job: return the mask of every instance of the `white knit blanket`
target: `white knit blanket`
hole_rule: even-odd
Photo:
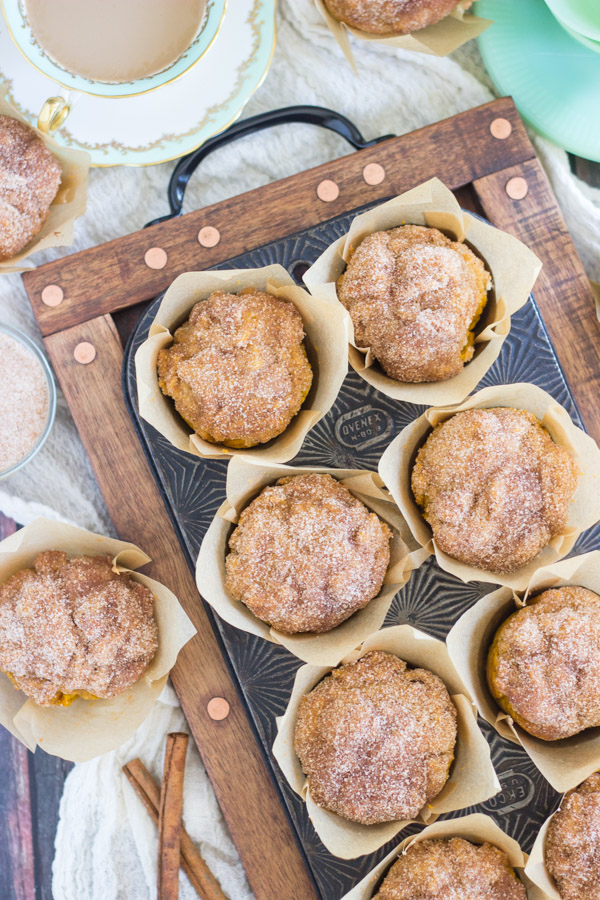
[[[293,104],[320,104],[336,109],[351,118],[368,138],[385,133],[401,134],[488,101],[495,95],[474,43],[443,59],[357,42],[354,49],[360,76],[355,76],[309,0],[280,0],[277,49],[270,75],[246,108],[245,115]],[[77,765],[68,778],[62,802],[54,871],[54,900],[148,900],[156,895],[156,830],[120,772],[122,764],[138,754],[156,777],[160,777],[165,732],[185,727],[173,693],[169,689],[134,739],[121,749],[92,762]],[[97,531],[111,532],[111,525],[66,405],[60,398],[56,425],[46,446],[33,463],[0,485],[0,510],[24,524],[40,514],[59,517]],[[187,210],[204,206],[345,154],[349,148],[340,138],[308,126],[292,125],[246,138],[209,158],[192,180],[186,198]],[[88,247],[130,232],[167,211],[165,192],[172,164],[152,168],[100,170],[91,172],[88,212],[76,227],[76,250]],[[186,827],[232,900],[244,900],[251,895],[196,751],[190,746],[184,811]],[[590,278],[600,281],[600,192],[577,180],[570,171],[566,153],[533,134],[536,150],[547,172]],[[0,319],[39,336],[19,277],[0,277]],[[182,900],[196,896],[183,875]],[[35,259],[39,263],[58,255],[54,250]]]

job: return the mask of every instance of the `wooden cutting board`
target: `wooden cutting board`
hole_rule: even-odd
[[[85,446],[119,537],[139,544],[154,559],[146,571],[175,591],[199,633],[183,650],[171,676],[257,900],[310,900],[316,893],[230,671],[201,599],[126,409],[121,386],[122,338],[140,313],[132,307],[154,298],[185,270],[209,268],[229,258],[361,206],[394,196],[436,175],[457,194],[461,203],[522,240],[542,259],[543,269],[535,288],[536,299],[587,428],[600,442],[600,334],[592,292],[550,187],[511,99],[503,98],[419,130],[186,215],[26,272],[23,279],[51,360]]]

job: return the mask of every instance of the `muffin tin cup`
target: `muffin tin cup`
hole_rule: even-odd
[[[535,900],[539,897],[551,900],[561,900],[561,896],[551,875],[546,865],[545,858],[545,843],[550,823],[555,813],[543,823],[536,838],[530,855],[525,868],[525,874],[538,892],[537,896],[533,894]]]
[[[428,409],[425,413],[401,431],[384,453],[379,464],[379,472],[418,543],[435,555],[441,568],[465,582],[476,581],[499,584],[517,591],[524,591],[536,571],[555,562],[570,553],[581,533],[600,520],[600,450],[595,441],[573,423],[566,410],[555,401],[552,396],[533,384],[519,383],[484,388],[459,405]],[[425,442],[434,426],[450,418],[457,412],[470,409],[484,409],[493,407],[506,407],[526,410],[537,416],[556,444],[567,450],[577,463],[580,471],[577,488],[571,503],[567,525],[563,532],[555,537],[532,561],[510,574],[491,572],[462,563],[437,548],[431,529],[414,499],[411,488],[411,475],[418,450]]]
[[[525,867],[528,857],[521,849],[518,843],[507,835],[489,816],[477,813],[457,819],[447,819],[428,826],[418,833],[403,840],[358,884],[341,900],[372,900],[380,886],[382,880],[397,858],[414,844],[426,840],[447,840],[453,838],[461,838],[476,844],[488,843],[502,850],[507,856],[509,863],[528,890],[528,900],[543,900],[544,895],[535,888],[525,873]]]
[[[196,581],[200,593],[222,619],[239,629],[284,646],[298,658],[313,665],[335,665],[367,637],[380,629],[394,597],[427,555],[415,542],[387,491],[383,490],[381,480],[376,472],[328,468],[294,468],[282,465],[266,467],[246,462],[238,457],[232,460],[228,466],[226,490],[227,498],[217,513],[203,540],[196,565]],[[368,605],[328,632],[320,634],[283,634],[259,619],[243,604],[233,599],[227,592],[225,581],[225,560],[233,524],[237,523],[242,510],[267,486],[284,477],[310,473],[329,474],[346,486],[352,494],[388,524],[394,534],[390,543],[390,562],[381,591]]]
[[[489,744],[478,727],[476,711],[443,643],[407,625],[385,628],[372,635],[358,648],[344,658],[343,663],[353,662],[373,650],[382,650],[400,657],[413,667],[425,668],[439,676],[446,686],[458,713],[458,732],[454,759],[448,780],[440,793],[424,808],[416,819],[363,826],[345,819],[316,805],[311,797],[308,780],[303,773],[294,748],[294,736],[299,703],[333,668],[305,665],[298,670],[289,704],[284,715],[277,719],[278,733],[273,748],[273,754],[292,789],[305,800],[310,819],[323,844],[331,853],[340,858],[351,859],[373,852],[386,843],[411,822],[431,823],[441,815],[481,803],[493,796],[501,789],[491,760]]]
[[[17,120],[31,127],[50,152],[58,159],[62,170],[61,183],[57,194],[50,207],[49,215],[39,233],[16,255],[10,259],[0,261],[0,275],[21,272],[34,265],[27,258],[34,253],[54,247],[69,246],[73,243],[74,220],[82,215],[86,208],[88,175],[90,163],[89,153],[66,149],[47,135],[36,129],[7,100],[4,92],[0,87],[0,114]]]
[[[539,259],[519,240],[462,210],[451,191],[438,179],[434,178],[409,191],[356,217],[347,234],[330,246],[303,276],[310,292],[329,306],[339,305],[344,312],[350,337],[349,357],[352,367],[369,384],[389,397],[403,402],[433,406],[441,406],[460,402],[473,391],[497,358],[510,329],[511,316],[526,303],[541,267]],[[395,380],[386,375],[368,348],[356,346],[351,317],[338,299],[336,283],[358,245],[373,232],[384,231],[405,224],[410,224],[437,228],[457,242],[465,241],[483,261],[492,278],[493,284],[475,336],[475,355],[454,378],[438,382],[408,383]]]
[[[600,768],[600,727],[586,730],[572,737],[555,741],[544,741],[529,734],[501,709],[489,690],[486,674],[487,655],[495,634],[502,623],[515,611],[527,605],[528,599],[547,589],[571,585],[584,587],[600,595],[600,550],[566,559],[536,571],[524,591],[514,592],[505,587],[486,595],[457,621],[447,636],[447,644],[450,656],[480,714],[503,737],[522,746],[540,772],[557,791],[563,792],[576,786]]]
[[[308,432],[331,409],[347,373],[347,335],[345,317],[341,308],[325,306],[296,284],[281,265],[272,265],[263,268],[196,272],[185,273],[177,277],[165,293],[149,331],[148,337],[136,352],[135,358],[139,411],[140,415],[174,446],[181,450],[205,459],[239,456],[267,464],[286,462],[297,454]],[[281,434],[267,443],[244,449],[235,449],[206,441],[193,432],[176,410],[173,401],[162,393],[158,383],[157,362],[159,351],[172,342],[172,333],[188,318],[193,306],[215,291],[238,293],[247,288],[254,288],[293,303],[302,316],[306,336],[305,343],[313,374],[311,389],[300,410]]]
[[[492,21],[465,13],[464,4],[460,3],[452,13],[440,21],[410,34],[404,35],[391,34],[385,35],[372,34],[343,24],[330,14],[323,0],[314,0],[317,9],[338,43],[347,60],[355,71],[357,70],[349,35],[363,41],[372,41],[388,47],[402,49],[424,54],[444,57],[466,42],[476,37],[488,28]]]
[[[158,628],[159,647],[155,656],[141,678],[127,691],[115,698],[87,700],[78,697],[69,707],[41,707],[14,687],[7,675],[0,673],[0,723],[33,752],[38,745],[47,753],[72,761],[86,761],[116,748],[132,737],[147,716],[162,690],[180,650],[197,632],[173,593],[154,580],[133,570],[150,562],[150,558],[134,545],[40,517],[0,543],[0,585],[17,571],[31,566],[37,554],[47,550],[62,550],[71,557],[79,555],[111,555],[116,570],[130,573],[134,580],[146,586],[154,596],[154,613]]]

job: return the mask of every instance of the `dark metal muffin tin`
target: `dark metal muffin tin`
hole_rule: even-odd
[[[207,608],[234,676],[321,896],[327,900],[338,900],[360,880],[413,827],[374,854],[353,860],[340,860],[329,853],[314,832],[303,803],[289,787],[270,754],[276,731],[275,718],[284,712],[300,662],[283,648],[236,629],[220,619]],[[161,298],[156,299],[143,314],[126,349],[123,373],[124,392],[135,425],[192,570],[205,532],[225,496],[226,461],[201,460],[176,449],[138,416],[134,354],[146,337]],[[370,387],[351,370],[332,409],[309,433],[294,463],[300,465],[375,469],[383,450],[400,430],[423,412],[425,407],[394,401]],[[557,805],[558,796],[521,748],[503,739],[481,719],[481,728],[491,744],[493,761],[503,790],[487,802],[454,815],[477,811],[489,813],[509,835],[518,840],[525,851],[529,851],[541,824]],[[512,328],[499,357],[478,387],[530,381],[550,393],[581,426],[580,417],[533,297],[512,319]],[[431,556],[395,597],[384,625],[389,626],[407,622],[442,640],[460,615],[494,586],[481,583],[465,584],[440,569]],[[346,233],[353,218],[362,208],[229,260],[216,268],[249,268],[281,263],[295,279],[335,240]],[[600,525],[582,535],[573,553],[600,548]]]

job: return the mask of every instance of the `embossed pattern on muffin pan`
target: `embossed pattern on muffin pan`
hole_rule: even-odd
[[[397,841],[371,855],[352,860],[338,860],[324,848],[309,822],[304,803],[290,789],[270,754],[276,731],[275,718],[284,712],[300,661],[283,648],[235,629],[208,610],[227,660],[234,675],[313,876],[324,900],[338,900],[375,866]],[[124,357],[123,382],[126,400],[142,444],[192,569],[203,537],[224,496],[226,461],[199,460],[174,448],[137,415],[134,354],[145,338],[159,302],[159,297],[145,311],[131,337]],[[424,407],[395,402],[371,388],[351,370],[332,409],[310,432],[294,463],[302,465],[376,469],[381,453],[400,430],[423,412]],[[540,825],[556,806],[559,798],[521,748],[502,739],[489,725],[479,722],[492,747],[492,758],[502,785],[501,792],[481,806],[463,810],[459,815],[477,811],[488,813],[529,852]],[[512,328],[499,357],[478,387],[527,381],[541,386],[565,407],[577,425],[583,425],[533,296],[512,319]],[[442,640],[461,614],[494,586],[481,583],[465,584],[441,570],[431,556],[395,597],[384,625],[409,623]],[[335,240],[346,232],[351,221],[357,210],[231,259],[216,267],[222,269],[252,267],[281,263],[298,281],[307,267]],[[600,549],[600,525],[582,535],[573,553]],[[419,828],[413,827],[401,833],[401,838]]]

